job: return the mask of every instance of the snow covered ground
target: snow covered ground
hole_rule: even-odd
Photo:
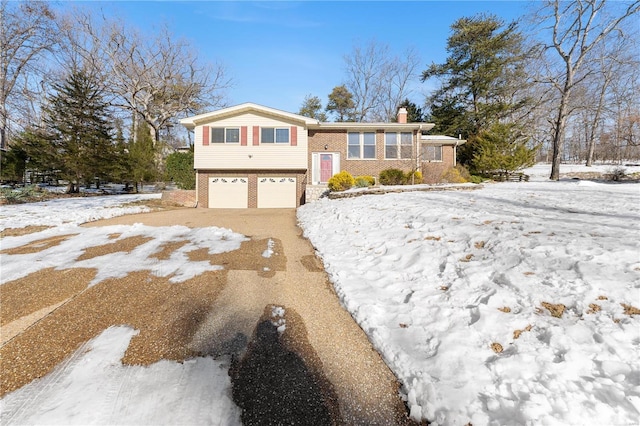
[[[640,316],[625,315],[625,306],[640,307],[640,184],[612,184],[568,180],[548,182],[548,165],[527,170],[534,182],[490,184],[476,191],[418,192],[366,196],[343,200],[324,200],[301,207],[298,219],[323,259],[339,296],[401,381],[414,419],[423,418],[441,424],[637,424],[640,417]],[[136,331],[126,327],[111,327],[87,343],[49,375],[0,399],[0,424],[135,424],[142,423],[239,425],[239,410],[229,398],[230,386],[225,365],[211,358],[200,358],[181,364],[165,360],[148,367],[124,366],[118,361]],[[59,200],[0,208],[0,229],[33,225],[57,225],[41,232],[0,240],[3,249],[58,235],[78,234],[66,243],[100,245],[109,234],[144,235],[153,238],[124,259],[105,258],[99,276],[113,274],[105,264],[118,262],[121,268],[153,267],[144,261],[160,242],[179,235],[195,246],[228,251],[242,236],[213,227],[204,239],[182,227],[153,228],[140,225],[88,229],[76,226],[81,222],[135,212],[121,206],[134,195]],[[23,273],[11,264],[25,267],[61,257],[59,245],[40,252],[37,257],[2,256],[2,283]],[[174,271],[190,271],[188,260],[178,254],[169,261]]]
[[[543,165],[527,170],[536,182],[490,184],[476,191],[417,192],[366,196],[342,200],[323,200],[299,208],[298,218],[322,259],[340,298],[404,385],[412,417],[449,425],[474,424],[638,424],[640,417],[640,317],[624,313],[631,307],[640,308],[640,183],[616,184],[581,181],[548,182],[549,168]]]
[[[181,362],[162,361],[147,367],[121,365],[120,361],[131,339],[138,332],[128,327],[120,326],[110,328],[83,345],[67,360],[48,375],[9,394],[0,400],[0,424],[57,424],[61,425],[114,424],[203,424],[227,426],[240,424],[240,410],[231,399],[231,386],[226,364],[208,357]],[[158,276],[172,276],[171,281],[180,282],[205,271],[222,267],[203,262],[189,261],[186,252],[205,247],[211,254],[238,249],[245,237],[229,230],[215,227],[194,230],[183,226],[153,227],[137,224],[88,228],[77,226],[84,222],[147,211],[145,206],[127,206],[130,202],[151,198],[159,198],[161,194],[145,194],[59,199],[37,203],[2,206],[0,210],[0,229],[45,225],[52,227],[39,232],[18,236],[4,237],[0,242],[3,250],[62,235],[69,236],[61,243],[37,252],[17,255],[0,254],[2,270],[0,283],[5,283],[48,267],[66,268],[75,267],[96,268],[98,272],[91,285],[111,277],[122,277],[133,271],[148,270]],[[150,239],[129,253],[116,252],[81,261],[74,261],[86,248],[108,243],[117,233],[120,240],[138,236]],[[161,262],[149,257],[165,243],[182,239],[189,242]]]

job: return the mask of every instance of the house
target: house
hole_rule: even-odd
[[[423,135],[435,125],[428,123],[407,123],[407,110],[400,108],[397,123],[345,123],[323,122],[299,115],[251,103],[246,103],[182,119],[181,124],[194,132],[194,167],[196,171],[196,190],[198,206],[214,208],[295,208],[325,191],[327,182],[333,174],[345,169],[354,176],[367,175],[377,178],[381,171],[392,167],[407,171],[421,170],[426,182],[435,182],[446,169],[455,166],[456,147],[465,141],[445,136]]]

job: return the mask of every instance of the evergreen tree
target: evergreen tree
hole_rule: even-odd
[[[5,170],[5,167],[16,170],[13,173],[20,177],[14,180],[23,181],[25,169],[35,171],[42,175],[47,175],[54,178],[61,166],[59,157],[51,140],[50,135],[41,129],[31,127],[26,129],[15,137],[11,148],[7,153],[11,158],[5,166],[3,155],[2,173],[3,177],[10,170]]]
[[[49,99],[49,103],[45,111],[47,124],[50,132],[50,140],[56,151],[61,177],[69,181],[69,192],[78,192],[80,182],[90,184],[95,176],[106,181],[113,170],[114,150],[111,138],[111,128],[109,124],[108,106],[103,100],[101,88],[97,81],[83,71],[73,71],[63,83],[53,85],[55,92]]]
[[[353,96],[345,86],[341,85],[342,86],[336,86],[328,97],[329,101],[326,107],[327,111],[336,114],[336,122],[341,122],[354,121],[354,112],[355,104],[353,100]]]
[[[495,123],[490,129],[484,130],[478,135],[476,140],[477,148],[471,162],[471,171],[475,173],[482,174],[493,172],[497,172],[507,174],[523,168],[532,166],[535,162],[537,147],[531,148],[527,147],[527,139],[516,125],[512,124],[503,124]]]
[[[436,131],[452,135],[462,134],[468,141],[458,152],[460,162],[468,165],[475,153],[477,136],[495,124],[506,120],[526,103],[526,99],[514,96],[523,85],[523,69],[525,58],[523,51],[523,39],[514,22],[506,25],[495,16],[479,15],[471,18],[465,17],[458,20],[452,25],[452,33],[447,42],[447,50],[449,54],[444,64],[432,64],[422,75],[422,81],[435,77],[440,78],[442,84],[429,99],[432,119],[436,125]]]
[[[192,146],[189,152],[175,152],[169,155],[166,160],[166,176],[167,180],[175,182],[180,189],[192,190],[195,189],[196,177],[194,166],[194,155],[193,148]]]
[[[115,119],[115,136],[114,141],[115,157],[113,175],[114,182],[125,182],[127,190],[129,183],[133,182],[132,173],[132,166],[130,157],[129,146],[124,136],[122,119]]]
[[[327,117],[323,109],[321,100],[317,96],[313,96],[310,94],[305,97],[305,98],[298,114],[304,116],[317,119],[318,121],[325,122],[327,121]]]
[[[146,182],[154,181],[158,175],[157,169],[155,161],[156,157],[156,146],[150,132],[150,127],[144,122],[140,122],[136,129],[136,137],[129,145],[129,163],[131,166],[131,179],[135,183],[136,193],[138,189],[138,184],[142,184]]]

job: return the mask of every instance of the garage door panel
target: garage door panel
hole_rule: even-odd
[[[209,208],[248,208],[248,179],[241,177],[214,177],[209,179]]]
[[[297,195],[297,183],[296,178],[290,177],[259,177],[257,186],[258,198],[258,208],[295,208],[297,205],[296,199]]]

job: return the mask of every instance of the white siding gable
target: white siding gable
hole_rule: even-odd
[[[307,169],[307,159],[308,141],[307,130],[304,123],[250,111],[240,114],[204,123],[200,123],[195,127],[194,152],[194,168],[199,169],[224,169],[228,170],[249,169]],[[203,144],[203,132],[206,127],[241,128],[241,140],[244,126],[246,129],[246,144],[244,147],[240,142],[231,144],[215,143]],[[290,129],[289,143],[260,143],[260,131],[262,127]],[[295,147],[291,144],[295,140]],[[295,130],[295,136],[291,133]]]

